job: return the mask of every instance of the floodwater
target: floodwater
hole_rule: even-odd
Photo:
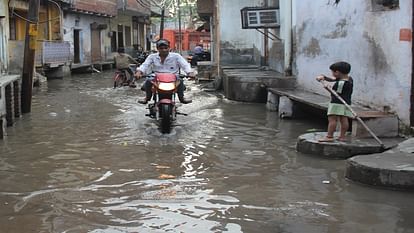
[[[128,88],[112,89],[111,71],[98,74],[76,75],[59,80],[52,80],[35,89],[31,113],[25,115],[12,127],[7,128],[7,136],[0,144],[0,232],[14,233],[41,232],[77,233],[170,232],[201,233],[205,232],[296,233],[405,232],[414,232],[414,193],[386,190],[356,184],[344,179],[345,161],[324,159],[295,152],[295,145],[298,135],[314,130],[325,130],[325,124],[314,120],[278,120],[277,114],[266,111],[264,104],[252,104],[229,101],[215,93],[202,91],[199,85],[189,81],[186,95],[195,101],[191,104],[181,106],[180,110],[189,116],[178,116],[177,124],[170,135],[161,135],[152,119],[145,117],[146,108],[135,101],[144,94],[141,90]]]

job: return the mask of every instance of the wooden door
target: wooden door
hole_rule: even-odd
[[[91,25],[91,59],[92,63],[102,61],[101,52],[101,37],[100,33],[101,31],[95,26]]]

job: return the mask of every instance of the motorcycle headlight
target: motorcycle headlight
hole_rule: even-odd
[[[171,82],[172,83],[159,83],[158,87],[160,90],[167,91],[171,91],[175,89],[175,83]]]

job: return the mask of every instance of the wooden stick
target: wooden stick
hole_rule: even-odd
[[[326,84],[322,82],[322,80],[320,81],[326,90],[327,90],[334,95],[350,110],[353,115],[358,121],[371,135],[381,146],[382,148],[386,148],[384,144],[373,132],[362,120],[357,114],[351,107],[351,106],[346,103],[346,102],[339,94]]]

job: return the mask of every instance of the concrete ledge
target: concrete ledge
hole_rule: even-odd
[[[71,64],[70,69],[72,73],[81,73],[94,72],[94,69],[101,71],[105,69],[112,69],[114,65],[114,61],[100,61],[102,62],[87,63],[83,63]]]
[[[370,129],[379,137],[395,137],[399,135],[399,123],[397,115],[390,114],[383,112],[378,111],[360,110],[357,114],[364,122],[368,127]],[[352,135],[356,137],[371,137],[370,133],[365,129],[362,124],[356,120],[352,120]]]
[[[311,92],[305,90],[290,88],[268,88],[268,96],[267,109],[271,111],[278,111],[281,118],[290,117],[302,116],[301,108],[297,107],[298,104],[309,107],[315,112],[319,112],[323,111],[325,115],[330,101],[330,97]],[[399,134],[399,125],[398,118],[396,115],[380,111],[369,109],[365,107],[353,104],[351,107],[370,129],[379,137],[397,137]],[[362,138],[366,137],[368,138],[372,136],[368,132],[355,118],[352,122],[352,136]]]
[[[316,155],[318,156],[336,159],[344,159],[349,158],[356,155],[367,154],[371,154],[383,152],[383,149],[374,139],[366,138],[361,139],[348,136],[348,141],[346,142],[337,141],[331,142],[319,142],[318,140],[326,136],[326,132],[315,132],[304,134],[299,136],[296,146],[297,151],[302,153]],[[385,147],[391,147],[396,145],[404,139],[398,138],[388,138],[381,141],[387,146]]]
[[[7,126],[12,126],[16,118],[20,117],[21,113],[20,105],[21,79],[20,75],[5,75],[0,77],[0,126],[1,130],[0,131],[1,135],[0,136],[0,140],[5,135]]]
[[[397,153],[392,156],[381,154],[366,155],[362,156],[357,156],[348,160],[346,168],[346,178],[360,183],[377,186],[399,189],[409,189],[414,190],[414,171],[413,156],[403,153]]]
[[[269,70],[265,71],[254,68],[252,69],[229,69],[223,70],[223,85],[224,93],[225,97],[231,100],[241,101],[246,102],[253,102],[266,103],[267,97],[267,87],[293,87],[296,81],[296,79],[292,77],[286,77],[279,73],[274,71]]]
[[[347,160],[346,172],[345,176],[350,180],[364,184],[395,189],[414,190],[414,139],[409,139],[399,144],[399,146],[395,148],[382,153],[378,153],[370,155],[356,156]]]

